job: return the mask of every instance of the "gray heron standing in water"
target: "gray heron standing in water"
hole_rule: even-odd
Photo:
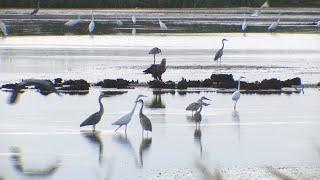
[[[136,101],[141,103],[141,106],[139,114],[140,122],[142,129],[142,136],[144,135],[144,131],[147,131],[147,137],[148,135],[148,131],[152,132],[152,124],[150,120],[147,116],[143,114],[144,101],[142,99],[138,99],[140,100]]]
[[[219,59],[220,59],[220,65],[221,63],[221,59],[223,55],[224,47],[224,41],[228,41],[228,40],[224,38],[223,40],[222,38],[222,47],[216,52],[215,56],[214,61],[217,61],[217,64]]]
[[[186,108],[187,111],[192,111],[192,116],[193,114],[193,112],[198,110],[203,104],[203,100],[207,100],[211,101],[211,100],[207,98],[204,96],[202,97],[196,102],[189,104]]]
[[[232,99],[234,102],[234,110],[236,110],[236,106],[238,101],[239,100],[241,95],[240,90],[240,83],[241,79],[242,79],[246,78],[241,76],[238,81],[238,88],[232,95]]]
[[[208,104],[202,101],[199,101],[200,109],[194,114],[192,119],[194,120],[196,124],[196,128],[198,127],[197,124],[199,124],[199,128],[200,128],[200,124],[202,120],[202,117],[201,112],[203,108],[203,106],[207,106],[211,104]]]
[[[135,102],[134,106],[130,112],[126,114],[121,117],[116,121],[113,123],[112,124],[112,125],[116,125],[120,127],[116,128],[115,132],[124,125],[125,125],[125,135],[126,133],[128,123],[131,121],[133,115],[138,102],[139,98],[144,97],[148,97],[144,95],[138,95],[135,101],[133,102]]]
[[[279,17],[277,21],[272,23],[268,28],[269,32],[270,31],[276,30],[280,23],[281,16],[280,18],[281,14],[279,14]]]
[[[15,85],[15,86],[11,95],[9,99],[9,104],[14,104],[17,100],[19,96],[21,89],[23,89],[27,86],[33,86],[38,89],[41,91],[39,92],[44,92],[50,94],[48,93],[52,93],[52,92],[57,94],[60,95],[57,91],[57,90],[54,86],[54,85],[51,81],[47,80],[29,79],[25,80],[23,80],[23,81]]]
[[[110,97],[108,95],[100,94],[98,100],[100,108],[101,109],[97,112],[91,115],[84,121],[80,124],[80,127],[92,125],[93,127],[93,131],[95,131],[95,127],[100,121],[104,112],[104,108],[102,102],[101,103],[102,98],[106,97]]]
[[[37,7],[29,14],[32,15],[36,15],[38,12],[40,8],[40,0],[37,1]]]
[[[156,54],[157,54],[161,53],[162,55],[161,49],[157,47],[155,47],[151,49],[148,54],[153,54],[154,58],[154,65],[155,63],[155,58]]]
[[[154,64],[152,65],[147,69],[143,71],[146,74],[151,74],[152,76],[155,80],[159,80],[162,81],[162,75],[166,70],[166,60],[167,59],[163,58],[160,64]]]

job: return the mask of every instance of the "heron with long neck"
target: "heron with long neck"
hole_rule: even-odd
[[[148,97],[144,95],[138,95],[135,101],[134,101],[135,103],[131,111],[118,119],[118,120],[111,124],[113,125],[117,125],[120,127],[116,128],[115,132],[124,125],[125,125],[125,133],[126,135],[127,127],[128,124],[131,120],[137,105],[139,98],[144,97]]]
[[[107,95],[105,95],[101,94],[98,99],[99,104],[100,108],[98,112],[95,113],[90,116],[84,121],[80,124],[80,127],[91,125],[93,126],[93,131],[95,131],[95,127],[97,123],[98,124],[101,119],[104,112],[104,108],[102,102],[101,103],[102,98],[106,97],[110,97]]]
[[[228,40],[224,38],[223,40],[222,38],[222,46],[217,52],[215,55],[214,61],[217,61],[217,64],[219,59],[220,59],[220,65],[221,63],[221,59],[223,55],[224,47],[225,44],[224,43],[225,41],[229,41]]]
[[[154,65],[155,63],[155,58],[156,54],[157,54],[161,53],[162,55],[161,49],[157,47],[152,48],[149,52],[149,54],[153,54],[154,58]]]
[[[200,106],[204,105],[202,104],[204,99],[205,100],[212,101],[204,96],[202,97],[198,100],[196,101],[198,102],[194,102],[188,105],[186,108],[187,111],[192,111],[192,116],[193,114],[193,112],[198,110],[200,107]]]
[[[141,106],[139,114],[140,122],[142,129],[142,136],[144,135],[144,131],[147,131],[147,135],[148,135],[148,131],[152,132],[152,125],[150,120],[144,113],[143,115],[143,111],[144,103],[142,99],[138,99],[140,100],[136,101],[141,103]]]
[[[241,76],[238,81],[238,87],[236,91],[232,94],[232,99],[234,102],[234,110],[236,110],[236,106],[238,101],[239,100],[241,95],[240,90],[240,85],[241,79],[242,79],[246,78]]]

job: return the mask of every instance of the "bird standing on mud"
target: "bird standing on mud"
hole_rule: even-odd
[[[128,123],[131,121],[133,115],[138,102],[139,98],[144,97],[148,97],[144,95],[138,95],[135,101],[134,100],[135,104],[131,111],[123,116],[113,123],[112,124],[112,125],[116,125],[120,126],[114,131],[116,131],[124,125],[125,125],[125,135],[126,133]]]
[[[192,111],[192,116],[193,114],[193,112],[198,110],[202,105],[210,105],[202,102],[204,101],[202,100],[207,100],[212,101],[204,96],[202,97],[196,102],[189,104],[186,108],[187,111]]]
[[[152,125],[150,120],[147,116],[143,114],[143,111],[144,103],[142,99],[138,99],[140,100],[136,101],[141,103],[141,106],[139,114],[140,122],[142,129],[142,136],[144,135],[144,131],[147,131],[147,135],[148,135],[148,131],[152,132]]]
[[[162,81],[162,75],[166,70],[166,60],[167,59],[163,58],[160,64],[154,64],[152,65],[147,69],[143,71],[146,74],[152,74],[152,76],[155,80],[159,80]]]
[[[36,15],[38,12],[40,8],[40,0],[38,0],[37,5],[37,7],[29,14],[32,15]]]
[[[246,29],[248,25],[247,24],[246,18],[244,18],[244,21],[241,27],[242,31],[244,32]]]
[[[95,24],[94,20],[93,11],[91,11],[91,21],[88,27],[89,32],[92,33],[93,32],[95,28]]]
[[[157,47],[155,47],[151,49],[148,54],[153,54],[154,58],[154,65],[155,63],[155,58],[156,54],[157,54],[161,53],[162,55],[161,49]]]
[[[5,36],[3,37],[8,36],[6,24],[2,21],[0,19],[0,29],[2,33],[2,34]]]
[[[221,59],[223,55],[224,45],[224,41],[228,41],[228,40],[224,38],[223,40],[222,38],[222,48],[221,48],[216,52],[215,56],[214,61],[217,61],[217,64],[219,59],[220,59],[220,65],[221,63]]]
[[[98,99],[99,104],[100,106],[100,110],[97,112],[88,117],[87,119],[80,124],[80,127],[91,125],[93,126],[93,131],[95,131],[95,127],[97,123],[98,124],[101,119],[104,112],[104,108],[102,102],[101,103],[102,98],[106,97],[110,97],[107,95],[105,95],[101,94]]]
[[[236,106],[238,101],[240,98],[241,93],[240,92],[240,83],[241,79],[242,79],[246,78],[241,76],[238,81],[238,88],[232,95],[232,99],[234,102],[234,110],[236,110]]]
[[[35,86],[35,88],[39,89],[41,93],[42,92],[48,94],[53,92],[59,95],[60,95],[57,91],[57,90],[54,86],[54,85],[51,81],[47,80],[29,79],[28,80],[24,80],[15,86],[11,95],[9,99],[9,104],[14,104],[17,100],[19,96],[21,89],[25,88],[27,86]]]

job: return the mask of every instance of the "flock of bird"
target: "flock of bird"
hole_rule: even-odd
[[[72,27],[82,22],[81,16],[79,14],[76,19],[71,19],[64,23],[65,26]],[[264,8],[268,8],[269,4],[267,0],[261,7],[253,12],[250,16],[251,17],[257,17],[261,15]],[[89,33],[93,33],[96,27],[95,22],[93,11],[91,11],[91,20],[88,26],[88,29]],[[281,16],[281,12],[278,17],[277,21],[271,23],[268,27],[268,31],[273,31],[277,29],[280,23]],[[3,37],[8,36],[7,26],[4,22],[0,20],[0,29],[2,33],[5,36]],[[248,27],[247,18],[249,17],[245,17],[243,22],[241,25],[241,29],[244,33]],[[163,22],[162,22],[159,17],[158,22],[161,30],[168,30],[168,29],[167,25]],[[40,8],[40,1],[38,1],[37,7],[29,14],[32,15],[36,15],[38,12]],[[124,23],[120,20],[119,19],[115,21],[118,27],[122,27]],[[134,26],[137,22],[137,18],[133,15],[131,19]],[[317,26],[320,30],[320,21],[319,21],[317,22],[316,23],[316,28]],[[136,34],[136,30],[134,27],[132,30],[132,34]]]

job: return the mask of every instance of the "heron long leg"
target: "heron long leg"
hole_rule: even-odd
[[[125,125],[125,134],[127,134],[127,125]]]
[[[95,132],[95,125],[93,125],[93,132]]]
[[[154,65],[155,63],[155,53],[154,55]]]
[[[115,129],[115,132],[122,126],[121,124],[119,127]]]
[[[237,101],[235,101],[234,106],[234,110],[236,110],[236,107]]]

